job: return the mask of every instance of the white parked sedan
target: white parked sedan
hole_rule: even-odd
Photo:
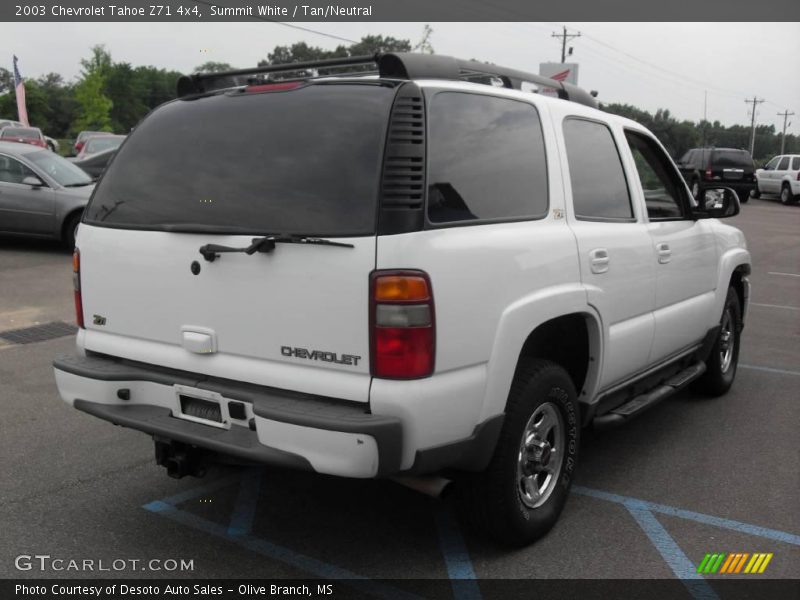
[[[790,204],[800,201],[800,154],[787,154],[774,157],[763,168],[756,171],[757,186],[752,194],[756,199],[763,193],[779,194],[782,204]]]

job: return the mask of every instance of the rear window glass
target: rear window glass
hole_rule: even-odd
[[[433,96],[430,111],[430,126],[428,188],[428,218],[433,224],[464,221],[537,218],[546,215],[548,204],[548,190],[544,140],[538,113],[532,105],[518,101],[475,94],[442,92]]]
[[[104,176],[87,209],[87,223],[126,228],[263,234],[280,233],[315,235],[365,235],[375,232],[376,210],[384,138],[395,89],[372,84],[317,84],[285,92],[233,93],[168,103],[142,122],[121,149]]]
[[[792,162],[791,169],[794,170],[800,170],[800,157],[793,157]]]
[[[2,137],[15,137],[27,139],[39,139],[40,135],[38,131],[34,129],[25,128],[21,128],[7,127],[2,130]]]
[[[713,155],[712,162],[719,167],[753,167],[753,162],[749,153],[743,150],[715,150]]]
[[[119,147],[124,140],[124,137],[108,136],[99,136],[91,138],[86,142],[85,151],[88,153],[96,153],[104,150],[113,149]]]

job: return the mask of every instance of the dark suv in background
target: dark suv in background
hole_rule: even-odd
[[[755,169],[752,157],[748,151],[741,149],[711,147],[690,149],[677,162],[680,171],[690,188],[695,199],[700,198],[704,189],[724,185],[734,189],[737,193],[741,202],[747,202],[751,191],[756,187]]]

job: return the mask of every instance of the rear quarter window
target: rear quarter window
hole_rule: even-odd
[[[456,92],[437,92],[429,100],[429,119],[427,213],[429,222],[433,224],[454,223],[459,224],[492,221],[542,218],[548,211],[548,190],[545,148],[540,118],[535,107],[525,102],[485,95]]]

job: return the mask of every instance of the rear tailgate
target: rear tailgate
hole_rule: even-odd
[[[375,265],[376,215],[384,141],[394,90],[375,83],[321,84],[270,92],[268,86],[169,103],[153,113],[129,136],[104,176],[90,204],[78,240],[87,349],[153,364],[284,389],[367,402],[369,389],[368,282]],[[353,247],[279,242],[270,253],[223,253],[211,262],[199,252],[207,243],[242,249],[264,235],[314,236]]]
[[[232,246],[248,246],[252,237],[152,232],[81,226],[78,241],[81,257],[81,284],[86,333],[83,343],[88,350],[181,370],[325,396],[333,394],[342,399],[367,402],[369,389],[368,276],[375,262],[375,237],[336,239],[353,244],[354,248],[279,244],[271,254],[224,254],[213,262],[206,262],[199,253],[200,246],[211,242]],[[201,271],[194,276],[191,266],[196,261]]]

